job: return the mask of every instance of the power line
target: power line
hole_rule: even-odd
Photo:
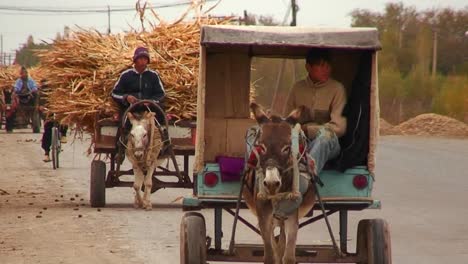
[[[108,13],[110,8],[110,12],[121,12],[136,11],[135,7],[129,8],[121,8],[123,7],[115,8],[108,7],[102,8],[80,8],[82,9],[76,8],[69,9],[63,8],[46,8],[42,7],[38,8],[25,7],[7,6],[0,6],[0,10],[14,12],[21,12],[44,13],[89,13]],[[192,4],[192,1],[185,1],[183,2],[167,4],[149,5],[148,4],[147,8],[165,8],[181,6]],[[212,2],[218,0],[205,0],[205,2]]]

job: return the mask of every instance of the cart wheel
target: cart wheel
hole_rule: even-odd
[[[105,182],[106,166],[104,162],[99,160],[93,160],[91,164],[91,168],[90,191],[90,201],[91,207],[105,207]]]
[[[33,133],[40,133],[41,121],[40,116],[38,111],[34,111],[32,114],[31,120],[32,122],[32,127]]]
[[[360,221],[358,225],[357,240],[357,252],[360,257],[363,260],[357,263],[361,264],[392,264],[391,255],[391,242],[389,229],[388,225],[386,221],[382,219],[365,219]]]
[[[57,126],[52,128],[51,143],[51,151],[52,159],[53,169],[55,169],[59,168],[59,144],[60,144]]]
[[[207,259],[206,230],[205,220],[203,216],[199,213],[194,212],[186,213],[182,219],[180,229],[180,264],[205,264]]]

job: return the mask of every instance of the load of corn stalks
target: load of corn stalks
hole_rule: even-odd
[[[16,65],[12,65],[8,66],[0,67],[0,91],[4,90],[4,89],[13,87],[17,79],[19,78],[20,66]],[[42,78],[43,73],[43,69],[39,67],[34,67],[30,69],[28,69],[29,75],[34,80],[37,82]]]
[[[110,96],[112,90],[121,73],[132,66],[132,57],[134,49],[139,46],[144,46],[149,49],[151,57],[149,68],[156,70],[160,75],[166,91],[166,112],[176,119],[194,119],[196,115],[196,93],[198,78],[199,37],[201,25],[227,23],[227,19],[222,21],[208,18],[198,18],[195,22],[187,23],[180,19],[172,24],[168,24],[161,21],[158,25],[151,24],[152,30],[138,33],[134,31],[126,34],[104,35],[96,31],[82,30],[72,33],[71,38],[54,41],[52,49],[37,51],[43,71],[41,78],[45,78],[51,88],[48,95],[49,101],[47,108],[63,123],[74,125],[79,132],[94,133],[94,126],[97,116],[111,116],[118,112],[118,108]],[[158,20],[157,14],[151,10]]]

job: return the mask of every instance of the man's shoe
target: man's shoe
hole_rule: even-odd
[[[63,136],[60,138],[60,142],[63,144],[67,143],[67,137],[65,136]]]
[[[51,160],[49,156],[50,155],[45,155],[43,161],[46,162],[50,162]]]

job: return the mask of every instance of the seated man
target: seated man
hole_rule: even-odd
[[[148,64],[150,61],[150,56],[147,48],[143,47],[138,47],[134,52],[133,61],[134,67],[123,72],[114,87],[112,93],[112,98],[119,104],[122,115],[130,105],[136,103],[140,100],[152,100],[160,106],[165,96],[165,91],[158,73],[148,68]],[[156,113],[158,117],[157,119],[160,124],[164,119],[164,113]],[[143,111],[148,109],[145,107],[141,107],[133,110],[137,111]],[[163,139],[167,138],[167,131],[164,131]],[[124,136],[129,131],[123,131]]]
[[[38,92],[37,86],[34,80],[30,77],[29,77],[27,69],[23,66],[22,66],[20,70],[20,78],[17,79],[14,85],[14,91],[18,96],[21,104],[30,105],[34,105],[37,95],[37,90]]]
[[[296,83],[293,88],[288,99],[287,106],[288,113],[301,106],[305,106],[299,120],[306,135],[309,140],[307,152],[308,152],[309,166],[313,174],[318,175],[328,160],[335,158],[340,154],[340,147],[338,138],[344,135],[346,130],[346,119],[341,115],[346,102],[346,93],[342,84],[330,77],[331,71],[330,56],[328,50],[320,49],[311,49],[307,54],[305,66],[308,73],[307,78]]]
[[[2,102],[1,105],[2,109],[0,109],[4,113],[5,117],[5,128],[7,133],[12,133],[13,131],[15,120],[16,113],[16,109],[18,104],[18,99],[14,93],[12,88],[8,87],[2,91],[2,93],[0,96]]]

